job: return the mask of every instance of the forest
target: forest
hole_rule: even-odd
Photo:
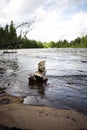
[[[66,40],[60,40],[56,42],[52,41],[48,42],[44,42],[33,40],[28,39],[25,35],[25,37],[22,37],[21,33],[19,36],[17,33],[16,27],[14,25],[13,21],[11,21],[9,26],[7,23],[5,27],[0,26],[0,49],[13,49],[28,48],[86,48],[87,46],[87,35],[81,37],[77,37],[77,38],[69,42],[65,39]]]

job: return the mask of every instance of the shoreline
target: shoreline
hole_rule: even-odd
[[[3,129],[1,130],[5,130],[5,127],[11,129],[13,128],[23,130],[57,130],[79,130],[84,129],[82,130],[87,130],[87,116],[72,110],[65,110],[48,107],[40,106],[34,106],[22,104],[23,98],[19,97],[15,97],[7,94],[3,94],[5,95],[0,96],[0,100],[4,101],[4,104],[0,104],[0,130],[3,126]],[[5,100],[9,102],[6,104]],[[6,100],[7,99],[9,100]]]

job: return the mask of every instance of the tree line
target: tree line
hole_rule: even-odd
[[[5,27],[1,27],[0,25],[0,49],[7,49],[22,48],[65,48],[69,47],[76,48],[86,48],[87,46],[87,35],[86,35],[82,37],[77,37],[76,39],[69,42],[66,40],[60,40],[56,42],[52,41],[48,42],[42,42],[34,40],[31,40],[26,37],[27,36],[23,37],[22,38],[21,33],[18,37],[16,27],[15,28],[14,24],[12,20],[9,26],[7,23]]]

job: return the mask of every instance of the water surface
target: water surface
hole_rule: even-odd
[[[4,73],[0,73],[0,87],[7,87],[6,92],[12,95],[19,96],[23,96],[24,98],[24,104],[39,105],[48,106],[65,109],[73,109],[82,113],[87,114],[87,49],[73,49],[68,48],[64,49],[25,49],[17,50],[17,54],[2,54],[2,51],[0,51],[0,68],[5,68],[6,70]],[[48,81],[46,85],[40,86],[35,86],[33,87],[28,85],[28,77],[32,74],[37,70],[37,65],[41,60],[45,60],[46,61],[46,65]]]

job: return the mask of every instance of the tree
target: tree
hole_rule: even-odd
[[[3,28],[1,26],[0,29],[0,43],[1,45],[4,41],[5,32]]]
[[[6,43],[9,39],[9,31],[8,24],[6,24],[5,29],[5,41]]]
[[[20,29],[20,37],[21,37],[24,38],[22,37],[27,38],[27,36],[28,32],[32,30],[33,28],[33,26],[35,22],[35,18],[32,19],[27,22],[20,23],[16,28],[17,29],[15,30]]]
[[[11,21],[9,33],[9,40],[14,41],[17,39],[16,29],[15,28],[13,24],[13,21]]]
[[[52,41],[48,43],[48,47],[53,48],[57,47],[56,46],[54,41]]]
[[[61,48],[62,46],[62,41],[60,39],[57,43],[56,41],[56,46],[57,48]]]

